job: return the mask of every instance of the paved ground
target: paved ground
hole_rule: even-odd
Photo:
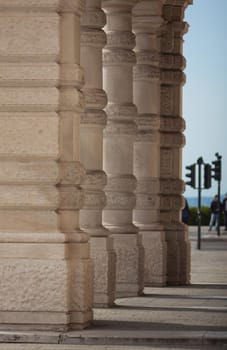
[[[43,332],[32,332],[22,333],[0,332],[0,350],[88,350],[123,350],[182,349],[227,349],[227,233],[222,231],[219,238],[215,232],[208,233],[207,228],[203,227],[201,250],[197,250],[197,228],[190,228],[190,237],[192,244],[192,285],[185,287],[146,288],[142,297],[118,299],[114,308],[108,309],[94,309],[94,326],[82,331],[76,331],[65,333]]]

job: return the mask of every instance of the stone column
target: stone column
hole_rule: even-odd
[[[0,146],[0,323],[0,329],[51,330],[66,330],[70,328],[83,328],[89,324],[92,318],[92,266],[89,252],[88,235],[79,230],[79,210],[84,200],[80,185],[85,172],[79,162],[79,119],[84,106],[83,96],[80,90],[83,80],[83,75],[79,64],[80,60],[79,45],[80,14],[83,1],[75,0],[39,0],[38,2],[30,0],[20,0],[8,1],[0,0],[0,29],[1,37],[0,60],[0,127],[1,131]]]
[[[135,119],[137,111],[133,101],[133,91],[132,70],[135,63],[135,55],[132,50],[135,44],[135,41],[131,26],[131,9],[137,0],[103,0],[103,7],[106,12],[107,18],[107,24],[105,28],[107,35],[107,44],[104,50],[104,88],[108,97],[108,104],[106,109],[107,117],[107,126],[104,132],[104,169],[108,176],[108,180],[106,189],[107,201],[107,205],[104,210],[103,219],[104,225],[111,231],[114,241],[114,248],[117,255],[116,278],[116,292],[117,296],[131,296],[136,295],[142,291],[143,285],[141,279],[144,273],[139,269],[142,267],[140,237],[138,234],[138,230],[132,223],[132,211],[135,205],[135,198],[134,191],[136,187],[136,180],[133,174],[133,143],[135,138],[136,128]]]
[[[169,0],[163,8],[163,16],[166,22],[162,40],[162,54],[161,59],[162,75],[161,98],[161,162],[160,166],[161,176],[161,191],[162,195],[161,200],[161,212],[163,223],[165,223],[166,229],[167,249],[168,253],[167,258],[167,283],[175,285],[182,284],[188,284],[190,279],[190,245],[188,237],[188,233],[185,225],[181,223],[181,210],[183,206],[182,194],[184,190],[184,184],[182,180],[182,149],[185,141],[182,133],[185,127],[182,115],[182,87],[185,81],[183,70],[185,66],[185,61],[182,55],[183,34],[186,32],[187,26],[183,21],[184,9],[188,2],[182,0],[177,2]]]
[[[134,101],[138,111],[138,116],[137,120],[138,130],[136,141],[134,147],[134,173],[138,182],[136,191],[137,199],[137,203],[134,212],[134,222],[139,228],[145,253],[144,280],[145,286],[158,285],[164,285],[166,281],[166,247],[164,226],[160,223],[160,135],[159,131],[160,127],[160,70],[159,66],[160,38],[160,29],[163,22],[162,15],[162,1],[158,0],[140,1],[133,10],[133,30],[136,34],[136,50],[137,63],[134,69]]]
[[[115,253],[113,249],[113,240],[109,235],[109,231],[102,226],[102,210],[106,203],[106,198],[103,189],[106,184],[106,176],[103,170],[103,130],[106,123],[106,115],[103,109],[106,105],[107,101],[106,95],[102,88],[102,49],[106,42],[106,35],[102,29],[106,22],[105,14],[101,9],[101,0],[87,0],[85,12],[82,17],[81,26],[81,63],[85,71],[85,84],[83,90],[85,97],[86,110],[81,119],[81,137],[80,146],[81,160],[86,169],[86,176],[82,186],[85,192],[85,203],[83,209],[80,213],[80,227],[90,235],[91,251],[92,258],[94,259],[94,305],[100,307],[113,305],[115,297],[115,268],[116,260]]]

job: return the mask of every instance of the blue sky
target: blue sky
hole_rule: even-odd
[[[227,0],[194,0],[194,4],[189,6],[186,10],[185,16],[185,20],[190,25],[188,33],[184,37],[184,55],[187,61],[187,66],[185,72],[187,77],[187,81],[183,90],[183,116],[186,122],[186,128],[185,132],[186,140],[186,145],[183,150],[183,177],[186,181],[185,175],[186,173],[185,166],[195,163],[201,155],[207,164],[216,159],[214,155],[217,152],[223,156],[222,161],[222,177],[221,190],[222,194],[227,192],[227,26],[226,22],[227,14]],[[211,189],[202,191],[203,196],[212,196],[216,194],[217,190],[217,182],[213,180]],[[185,197],[197,196],[197,191],[186,185]]]

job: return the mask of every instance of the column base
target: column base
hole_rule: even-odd
[[[190,284],[191,247],[190,242],[188,237],[187,226],[180,223],[174,227],[172,231],[166,231],[167,247],[167,285],[186,285]]]
[[[116,298],[125,297],[129,297],[136,296],[142,293],[143,288],[141,276],[141,265],[140,261],[143,260],[141,246],[141,237],[137,233],[133,234],[114,234],[112,235],[114,242],[114,247],[116,254],[117,258],[116,269]]]
[[[76,329],[80,330],[85,328],[89,326],[91,322],[90,321],[92,318],[92,311],[85,312],[71,312],[73,313],[65,312],[26,312],[0,311],[0,330],[11,331],[66,331]]]
[[[167,229],[169,230],[166,230],[167,253],[167,274],[166,279],[167,285],[172,285],[174,286],[179,285],[179,281],[180,261],[180,249],[178,239],[178,234],[176,230],[177,229],[173,230]]]
[[[90,237],[91,251],[91,256],[94,261],[94,306],[100,308],[110,307],[114,305],[115,295],[115,289],[116,267],[116,254],[113,248],[113,238],[108,236]]]
[[[93,269],[92,262],[89,256],[89,245],[87,242],[83,243],[42,243],[17,243],[17,248],[15,248],[15,243],[0,243],[1,256],[0,263],[0,329],[48,330],[82,329],[88,326],[92,321],[92,293],[91,282],[93,279]],[[51,239],[51,232],[49,236]]]
[[[188,229],[187,225],[183,225],[182,230],[178,231],[178,241],[179,245],[180,257],[179,280],[179,285],[189,285],[190,283],[191,262],[191,244],[188,237]]]
[[[145,258],[144,265],[144,284],[146,287],[157,286],[166,286],[166,275],[167,253],[167,245],[165,239],[165,231],[156,231],[158,230],[153,231],[149,230],[150,231],[140,231],[142,238],[142,242],[144,249]]]

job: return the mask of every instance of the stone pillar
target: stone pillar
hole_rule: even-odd
[[[163,222],[166,227],[167,251],[167,283],[173,285],[184,284],[188,284],[190,279],[190,245],[188,237],[188,233],[185,225],[181,223],[181,210],[183,206],[182,194],[184,190],[184,184],[182,180],[182,148],[184,145],[184,137],[182,133],[185,126],[182,117],[182,87],[185,81],[183,70],[185,66],[185,61],[182,55],[182,47],[183,43],[182,36],[186,32],[187,26],[183,21],[184,11],[187,1],[183,0],[177,2],[169,0],[163,8],[163,16],[166,22],[163,34],[162,43],[161,65],[162,69],[161,104],[161,161],[160,167],[161,175],[161,213]]]
[[[134,147],[134,173],[138,182],[136,191],[137,199],[137,203],[134,212],[134,224],[139,227],[142,238],[143,245],[145,253],[144,280],[145,286],[158,285],[164,285],[166,282],[166,258],[167,252],[166,247],[164,226],[160,222],[160,132],[160,72],[159,63],[160,41],[160,28],[163,22],[162,15],[162,1],[158,0],[151,1],[140,1],[133,10],[133,30],[136,34],[136,50],[137,63],[134,69],[134,101],[138,111],[138,116],[137,120],[138,130],[136,141]]]
[[[83,75],[79,64],[80,60],[79,45],[80,14],[83,1],[75,0],[38,0],[40,1],[22,0],[6,1],[0,0],[0,27],[1,37],[0,60],[0,126],[1,130],[0,147],[0,323],[0,329],[51,330],[66,330],[70,328],[83,328],[89,324],[92,319],[92,266],[89,252],[88,235],[79,230],[79,210],[82,204],[83,196],[80,185],[85,172],[79,162],[79,119],[84,106],[83,96],[80,90],[83,80]]]
[[[115,268],[116,260],[115,253],[113,249],[113,240],[109,235],[109,231],[102,226],[102,210],[106,203],[106,198],[103,189],[106,184],[106,176],[102,169],[103,167],[103,130],[106,123],[106,115],[103,109],[106,105],[107,101],[106,95],[102,88],[102,49],[106,42],[106,35],[101,28],[105,25],[106,21],[105,13],[101,10],[101,0],[87,0],[85,12],[82,16],[81,27],[81,63],[85,71],[85,84],[83,90],[85,97],[85,113],[82,115],[80,132],[81,136],[80,146],[81,160],[86,169],[86,176],[82,186],[85,192],[85,203],[83,209],[80,213],[80,227],[90,235],[91,251],[92,258],[94,259],[94,305],[100,307],[113,305],[115,297]]]
[[[135,63],[135,55],[133,51],[135,41],[131,26],[131,9],[137,0],[104,0],[103,4],[107,17],[107,24],[105,28],[107,35],[107,44],[104,50],[104,88],[108,97],[108,104],[106,109],[107,117],[107,126],[104,132],[104,169],[108,176],[108,180],[106,189],[107,201],[107,205],[104,210],[103,219],[104,225],[111,231],[114,241],[114,248],[117,255],[116,278],[116,292],[117,296],[132,296],[142,292],[143,287],[142,278],[144,273],[139,269],[143,267],[142,256],[141,238],[138,234],[138,230],[132,223],[132,211],[135,205],[135,198],[134,191],[136,187],[136,180],[133,174],[133,143],[135,138],[136,128],[135,119],[137,111],[133,101],[133,91],[132,70]]]

